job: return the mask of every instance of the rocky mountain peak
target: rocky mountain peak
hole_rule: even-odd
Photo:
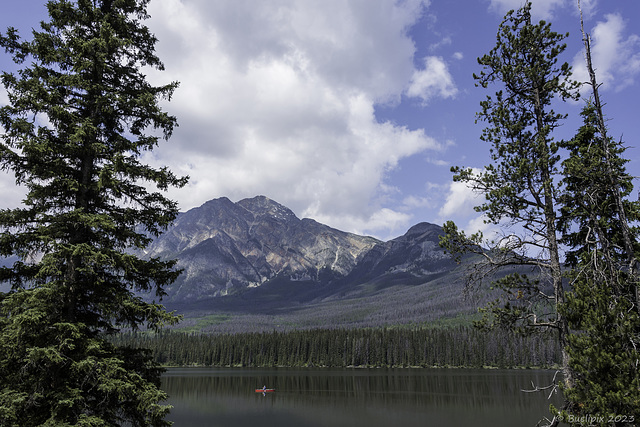
[[[178,260],[177,267],[184,271],[179,278],[167,291],[169,300],[187,302],[228,295],[239,295],[250,291],[268,292],[262,288],[272,283],[287,284],[290,293],[320,296],[320,288],[325,293],[334,287],[349,286],[368,280],[384,280],[389,275],[419,277],[436,274],[450,268],[450,262],[438,245],[439,226],[426,223],[417,224],[404,235],[387,242],[338,230],[309,219],[300,219],[288,208],[264,196],[258,196],[234,202],[225,197],[213,200],[179,215],[172,227],[147,247],[146,256]],[[292,294],[278,296],[290,299]]]
[[[301,220],[288,208],[264,196],[257,196],[234,203],[227,198],[215,199],[179,215],[173,226],[147,248],[146,255],[168,259],[178,259],[177,267],[183,269],[183,275],[168,289],[169,299],[185,301],[232,294],[260,286],[276,278],[294,282],[323,283],[348,274],[354,267],[359,257],[380,242],[374,238],[346,233],[310,220]]]
[[[437,225],[425,222],[421,222],[413,226],[407,231],[403,237],[407,239],[424,238],[433,238],[438,242],[438,237],[442,232],[442,228]]]
[[[253,214],[257,217],[270,217],[277,220],[286,221],[298,220],[298,217],[288,208],[264,196],[255,196],[257,197],[244,199],[237,202],[237,205],[242,207]]]

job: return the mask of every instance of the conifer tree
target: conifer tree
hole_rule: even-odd
[[[601,425],[611,425],[608,420],[622,417],[617,425],[632,425],[635,417],[640,416],[640,318],[636,309],[635,278],[627,268],[627,256],[622,249],[621,221],[616,212],[615,196],[607,174],[614,172],[621,196],[627,196],[631,190],[631,177],[624,171],[623,146],[612,141],[603,143],[597,127],[597,116],[591,103],[583,111],[584,123],[575,138],[565,144],[570,152],[569,158],[563,162],[565,187],[562,200],[565,204],[560,223],[566,232],[562,242],[571,248],[567,256],[567,265],[572,268],[568,273],[572,289],[561,309],[568,321],[569,326],[573,331],[566,344],[575,383],[563,392],[571,404],[564,412],[565,418],[597,415],[603,417]],[[637,222],[640,217],[640,203],[623,199],[627,218]],[[637,228],[630,228],[631,233],[637,234]]]
[[[563,162],[563,208],[559,224],[563,232],[563,243],[568,246],[567,261],[572,288],[562,309],[568,320],[569,326],[577,332],[572,334],[566,344],[576,384],[564,391],[571,404],[562,414],[566,419],[597,415],[597,425],[635,425],[640,416],[640,324],[638,293],[637,260],[640,256],[639,229],[630,225],[640,220],[640,200],[632,201],[628,197],[633,189],[632,178],[625,170],[624,145],[608,137],[599,94],[599,86],[591,60],[590,40],[583,30],[587,68],[590,78],[592,97],[583,110],[584,124],[573,139],[563,144],[570,156]]]
[[[480,140],[490,144],[491,162],[480,174],[469,168],[453,167],[454,181],[464,182],[475,191],[484,194],[486,201],[475,209],[483,213],[489,223],[511,226],[502,238],[486,243],[481,233],[466,237],[453,222],[447,222],[441,245],[451,252],[476,252],[483,259],[475,265],[469,283],[478,283],[484,278],[495,278],[497,274],[505,275],[493,285],[503,290],[502,296],[487,309],[486,326],[502,325],[523,332],[538,330],[556,331],[563,347],[568,333],[567,321],[557,309],[565,300],[556,220],[558,212],[558,144],[553,137],[553,132],[566,116],[554,111],[551,106],[554,99],[576,99],[578,84],[571,80],[571,69],[567,63],[557,64],[566,46],[563,41],[568,35],[552,32],[550,24],[542,21],[534,25],[531,20],[531,2],[526,2],[523,7],[506,15],[498,30],[496,46],[489,53],[477,60],[484,70],[474,77],[480,87],[487,88],[493,83],[499,87],[495,94],[482,101],[478,119],[487,123]],[[562,361],[565,381],[571,385],[572,379],[566,352]]]
[[[177,120],[160,109],[159,101],[170,98],[178,83],[155,87],[147,83],[142,67],[163,68],[153,49],[157,40],[141,22],[148,17],[146,9],[149,0],[52,0],[47,3],[50,19],[33,32],[32,41],[24,41],[13,27],[0,36],[0,44],[22,68],[18,73],[2,73],[2,82],[8,93],[9,103],[0,109],[0,168],[13,173],[17,183],[28,191],[21,207],[0,211],[0,255],[20,257],[12,266],[0,269],[0,281],[11,283],[11,291],[0,294],[0,426],[110,426],[114,425],[151,426],[169,425],[164,419],[169,408],[161,403],[167,397],[159,388],[160,371],[144,350],[116,346],[107,338],[121,329],[148,326],[155,329],[178,319],[156,302],[145,302],[137,292],[153,292],[161,299],[164,287],[178,277],[172,262],[142,259],[135,254],[174,220],[178,206],[161,193],[170,186],[183,186],[187,179],[177,177],[165,168],[153,168],[140,162],[141,153],[153,149],[162,137],[169,138]]]

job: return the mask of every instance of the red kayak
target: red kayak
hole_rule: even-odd
[[[275,392],[275,389],[255,389],[255,392]]]

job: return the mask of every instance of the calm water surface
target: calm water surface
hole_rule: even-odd
[[[175,407],[169,417],[176,427],[243,427],[247,426],[310,427],[377,427],[522,426],[534,426],[548,413],[549,403],[559,406],[561,399],[559,393],[548,400],[548,393],[523,393],[520,389],[532,389],[532,383],[542,386],[550,383],[555,372],[532,370],[400,369],[307,369],[186,368],[168,370],[163,379],[163,387],[170,395],[169,403]],[[255,393],[255,389],[264,386],[277,389],[275,393]]]

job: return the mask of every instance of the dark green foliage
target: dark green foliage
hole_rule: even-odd
[[[563,162],[563,191],[560,199],[562,204],[559,226],[563,234],[562,242],[570,248],[566,255],[566,263],[572,267],[578,266],[595,250],[606,251],[608,264],[615,263],[616,271],[625,266],[627,255],[622,235],[622,221],[616,203],[614,185],[621,196],[626,220],[635,223],[640,219],[640,202],[627,199],[633,191],[632,176],[625,171],[625,164],[629,161],[623,157],[625,149],[620,142],[617,143],[609,138],[604,141],[598,128],[598,120],[595,106],[589,101],[582,112],[584,123],[574,138],[561,144],[570,154]],[[638,226],[630,228],[633,235],[638,236]],[[635,252],[640,252],[640,245],[636,242]]]
[[[568,293],[566,302],[561,308],[573,330],[566,347],[576,382],[564,391],[569,403],[559,415],[579,420],[592,417],[592,425],[634,425],[640,414],[640,299],[638,272],[640,253],[637,224],[640,219],[640,201],[628,200],[633,188],[632,177],[625,171],[624,145],[609,138],[599,93],[599,86],[591,59],[590,37],[586,34],[582,25],[587,67],[593,96],[582,111],[584,124],[573,139],[562,144],[570,154],[563,163],[564,187],[561,199],[564,205],[559,223],[563,233],[563,241],[569,248],[567,262],[572,268],[568,275],[572,285],[572,292]],[[574,425],[585,424],[577,421]]]
[[[556,340],[538,335],[526,338],[504,331],[493,331],[489,333],[469,327],[460,326],[449,328],[384,328],[362,329],[319,329],[303,331],[228,334],[189,334],[164,331],[159,334],[123,334],[114,337],[114,342],[152,349],[154,359],[160,363],[172,366],[198,365],[203,366],[286,367],[340,367],[353,366],[376,367],[407,367],[411,366],[428,367],[439,366],[480,367],[484,366],[507,367],[525,366],[548,367],[555,365],[559,359],[559,348]]]
[[[0,43],[18,64],[26,65],[16,74],[2,73],[2,82],[8,93],[9,105],[0,108],[0,167],[15,174],[16,182],[28,190],[22,207],[0,211],[0,256],[18,256],[20,260],[12,266],[0,269],[0,281],[10,282],[12,290],[0,296],[0,424],[4,426],[67,425],[96,426],[119,425],[125,422],[134,426],[163,425],[167,407],[159,404],[166,396],[158,389],[160,371],[145,351],[113,345],[107,338],[124,327],[148,326],[156,329],[177,319],[159,304],[145,302],[133,292],[155,292],[158,298],[179,273],[172,270],[174,263],[139,259],[130,249],[146,247],[152,235],[157,235],[177,216],[177,205],[158,192],[148,192],[145,181],[162,190],[187,182],[165,169],[153,169],[137,160],[143,151],[154,149],[160,139],[156,131],[168,139],[177,121],[159,108],[158,100],[170,97],[177,84],[153,88],[139,69],[144,66],[163,68],[154,52],[155,38],[139,21],[146,18],[147,0],[60,0],[47,2],[51,22],[42,23],[40,31],[33,31],[33,41],[22,41],[13,28],[0,35]]]
[[[574,386],[564,391],[571,404],[563,414],[578,417],[597,414],[605,419],[599,425],[611,425],[608,421],[611,416],[615,419],[616,415],[640,416],[640,318],[637,307],[636,294],[637,278],[628,267],[622,226],[625,221],[637,223],[640,218],[640,202],[626,199],[620,201],[624,211],[624,219],[620,214],[616,197],[627,197],[632,191],[632,177],[625,171],[624,146],[603,136],[598,125],[597,108],[589,102],[583,111],[584,124],[573,139],[565,143],[570,155],[564,162],[564,192],[562,198],[564,206],[560,223],[564,231],[564,241],[569,248],[567,262],[573,268],[569,274],[572,290],[562,308],[574,333],[569,337],[567,349],[576,381]],[[629,227],[630,236],[635,245],[634,257],[638,257],[637,227]]]
[[[640,319],[629,296],[617,296],[617,291],[607,282],[596,281],[583,272],[573,274],[573,292],[567,294],[567,300],[563,308],[570,325],[575,331],[569,338],[567,347],[570,358],[570,364],[575,376],[575,386],[564,390],[564,394],[571,404],[563,415],[571,414],[577,417],[597,414],[604,417],[604,422],[597,425],[613,425],[608,422],[609,418],[621,415],[640,417],[640,375],[637,365],[640,361],[639,341]],[[631,423],[617,423],[614,425],[634,425]]]
[[[496,223],[506,219],[522,225],[533,233],[544,223],[548,202],[552,202],[552,178],[559,158],[557,154],[558,146],[553,142],[552,133],[565,116],[549,108],[554,98],[575,98],[577,85],[570,80],[571,70],[567,63],[557,66],[558,58],[567,45],[561,43],[566,36],[551,31],[551,25],[542,21],[537,24],[531,24],[530,2],[519,10],[509,12],[500,26],[497,36],[497,43],[493,50],[477,60],[484,70],[478,75],[474,75],[478,85],[488,89],[489,84],[502,85],[493,98],[489,95],[481,104],[482,109],[478,114],[478,119],[488,123],[480,139],[492,145],[490,149],[492,162],[480,176],[476,177],[471,170],[456,167],[454,180],[468,182],[485,195],[487,201],[475,210],[485,213],[490,221]]]

